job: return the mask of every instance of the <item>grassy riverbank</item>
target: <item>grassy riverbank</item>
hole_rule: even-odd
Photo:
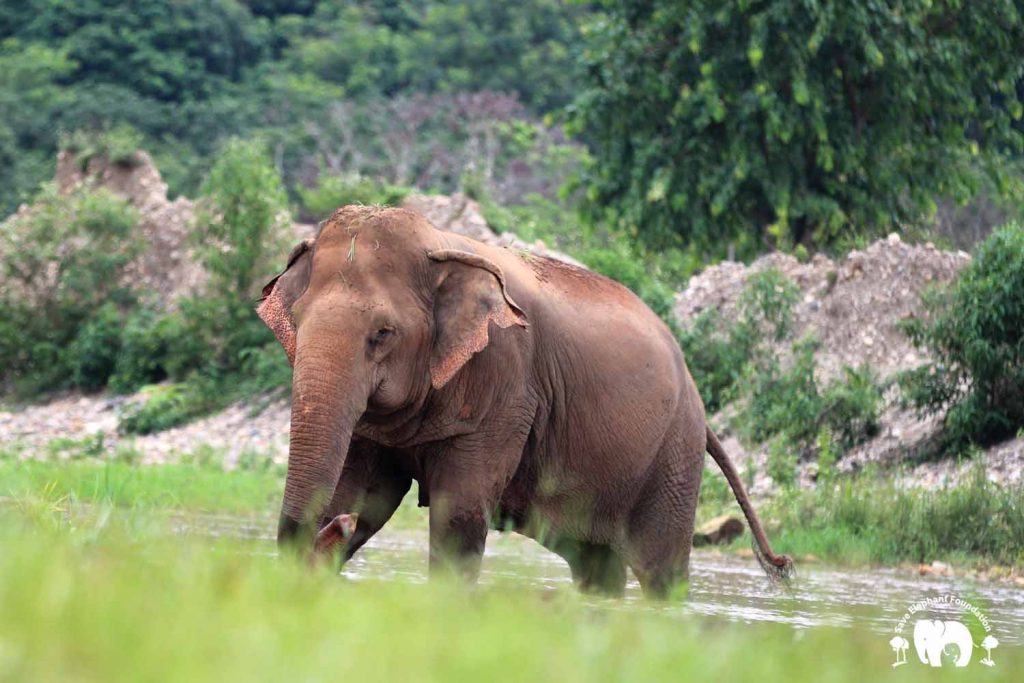
[[[811,555],[830,563],[855,565],[942,561],[960,567],[998,566],[1024,567],[1024,487],[999,487],[986,481],[981,471],[958,487],[929,491],[899,488],[894,482],[866,475],[853,479],[841,479],[813,490],[790,490],[758,506],[777,550],[799,557]],[[265,518],[269,534],[278,510],[283,483],[284,467],[267,463],[225,472],[214,459],[155,466],[86,458],[69,461],[22,461],[0,458],[0,497],[19,499],[43,498],[108,505],[130,510],[173,510]],[[698,521],[723,513],[741,515],[721,475],[710,471],[705,476]],[[427,511],[417,508],[414,492],[405,501],[389,524],[401,528],[425,528]],[[733,542],[736,548],[749,546],[748,536]]]
[[[999,486],[988,481],[979,467],[962,484],[938,489],[901,488],[895,479],[868,473],[822,483],[812,490],[790,488],[758,506],[769,530],[774,548],[798,557],[809,555],[831,562],[850,565],[894,565],[907,562],[929,563],[937,560],[960,567],[1024,567],[1024,485]],[[720,475],[706,472],[698,519],[725,513],[739,515],[736,504]],[[735,542],[737,546],[750,544],[745,537]]]
[[[510,584],[472,590],[440,584],[418,585],[367,580],[354,582],[273,557],[250,542],[184,534],[141,507],[111,515],[105,505],[77,506],[51,489],[0,508],[0,680],[140,680],[235,681],[327,680],[341,675],[347,680],[499,681],[506,680],[608,681],[622,680],[857,681],[887,675],[893,655],[883,635],[827,628],[797,630],[781,625],[747,625],[682,614],[671,607],[583,599],[570,589],[547,591]],[[987,680],[1011,680],[1024,664],[1024,651],[1001,647],[998,667],[982,672]],[[948,672],[910,665],[899,672],[901,680],[941,681]]]

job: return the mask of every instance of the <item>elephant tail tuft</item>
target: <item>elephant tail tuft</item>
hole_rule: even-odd
[[[736,469],[714,433],[708,425],[706,429],[706,449],[723,472],[746,519],[754,540],[753,547],[755,556],[771,580],[787,583],[795,576],[794,564],[790,556],[774,554],[759,519]]]
[[[787,555],[776,555],[774,561],[768,558],[760,549],[755,539],[751,544],[755,556],[768,577],[773,583],[780,583],[788,587],[796,576],[795,564],[791,558]]]

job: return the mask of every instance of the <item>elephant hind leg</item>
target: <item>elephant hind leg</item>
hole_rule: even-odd
[[[704,460],[703,443],[688,443],[680,438],[668,440],[659,452],[656,465],[637,505],[630,514],[625,548],[627,561],[640,583],[646,597],[658,599],[683,596],[689,576],[689,562],[697,503]]]
[[[573,572],[582,593],[603,595],[611,597],[620,597],[624,594],[627,579],[625,562],[610,546],[581,543],[578,570]]]
[[[569,566],[574,582],[582,593],[609,596],[620,597],[624,594],[627,579],[625,563],[619,554],[608,546],[588,543],[569,538],[562,537],[555,539],[546,539],[541,542],[547,549],[563,558]]]

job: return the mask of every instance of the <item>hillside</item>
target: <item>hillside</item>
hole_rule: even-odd
[[[791,255],[773,252],[747,266],[729,261],[709,268],[691,278],[688,287],[675,295],[674,314],[684,328],[692,326],[700,313],[713,308],[725,319],[734,318],[744,288],[754,274],[773,268],[798,287],[800,297],[793,308],[790,339],[813,333],[822,343],[815,357],[815,375],[823,382],[841,375],[843,366],[869,365],[882,381],[927,359],[898,328],[899,322],[920,313],[920,293],[930,285],[948,283],[971,258],[962,251],[942,251],[931,244],[910,245],[895,234],[835,261],[818,254],[804,264]],[[154,434],[127,438],[118,433],[118,414],[124,407],[145,399],[145,393],[125,396],[65,394],[41,404],[0,410],[0,432],[9,449],[71,458],[89,447],[113,453],[130,446],[147,462],[170,461],[200,449],[222,455],[229,466],[242,457],[267,457],[279,462],[286,460],[289,422],[288,402],[281,398],[236,405],[220,413]],[[140,151],[131,165],[92,161],[83,168],[68,152],[59,156],[55,181],[58,192],[65,193],[82,184],[105,188],[127,199],[139,212],[138,224],[148,246],[126,270],[133,282],[162,293],[164,304],[172,307],[178,299],[201,290],[207,278],[188,241],[188,228],[195,215],[194,203],[185,198],[168,201],[166,185],[148,155]],[[841,471],[857,470],[872,462],[886,468],[899,465],[936,434],[937,420],[919,418],[898,403],[895,390],[887,390],[878,435],[850,450],[837,464]],[[489,227],[476,202],[462,195],[409,195],[401,205],[426,214],[437,226],[491,243],[572,260],[539,242],[527,243],[510,233],[498,234]],[[743,444],[730,433],[731,405],[711,420],[727,436],[725,444],[743,470],[752,462],[757,469],[754,491],[763,494],[773,487],[765,471],[766,448]],[[1018,438],[990,449],[985,455],[989,477],[996,481],[1018,481],[1024,468],[1024,440]],[[905,476],[907,481],[931,487],[959,479],[969,466],[946,462],[915,463]],[[800,463],[800,479],[806,486],[813,481],[816,465],[811,461]],[[311,235],[314,225],[294,224],[295,240]],[[788,342],[778,342],[776,351],[783,359],[789,352]],[[22,206],[12,221],[33,212],[32,206]]]

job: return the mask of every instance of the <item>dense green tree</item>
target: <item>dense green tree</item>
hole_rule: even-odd
[[[399,92],[476,91],[483,90],[516,92],[520,100],[536,112],[545,112],[568,103],[572,96],[576,73],[575,46],[580,44],[579,28],[582,19],[590,10],[587,3],[572,3],[561,0],[531,0],[514,3],[501,3],[488,0],[421,1],[401,4],[388,0],[373,0],[348,4],[321,3],[308,23],[308,29],[295,36],[289,53],[295,70],[308,72],[321,79],[342,86],[348,95],[376,94],[390,96]]]
[[[595,148],[593,167],[583,180],[591,216],[611,217],[662,243],[678,238],[721,254],[730,242],[749,255],[769,244],[826,244],[851,230],[872,231],[927,215],[939,195],[965,199],[975,191],[979,172],[992,173],[1000,190],[1007,190],[1008,177],[1001,174],[1000,153],[1021,151],[1021,134],[1013,125],[1023,111],[1016,87],[1024,67],[1024,3],[1014,0],[967,3],[956,0],[880,0],[866,3],[825,0],[686,0],[605,0],[601,14],[586,29],[591,42],[584,56],[587,84],[569,112],[572,129],[585,135]]]
[[[0,216],[4,216],[16,207],[17,203],[31,195],[51,164],[52,149],[56,141],[54,130],[60,110],[69,104],[71,97],[67,89],[58,82],[75,67],[64,50],[50,48],[37,44],[26,45],[15,39],[0,41]]]
[[[590,11],[588,5],[560,0],[530,0],[514,4],[474,0],[359,0],[355,2],[242,0],[9,0],[0,14],[0,216],[9,213],[51,175],[59,135],[84,129],[96,135],[126,123],[141,133],[144,146],[153,154],[173,193],[195,193],[222,141],[233,135],[259,135],[269,143],[275,165],[290,187],[313,184],[322,160],[323,133],[339,110],[354,112],[356,120],[344,122],[345,132],[358,129],[365,142],[367,166],[352,163],[346,170],[374,173],[392,163],[386,153],[395,140],[385,138],[404,125],[403,118],[420,97],[447,96],[453,102],[464,93],[497,92],[523,103],[515,115],[536,119],[567,102],[573,91],[576,46],[580,43],[579,18]],[[439,115],[417,129],[419,148],[432,141],[439,151],[449,134],[451,119]],[[454,190],[460,180],[459,173],[445,173],[445,182],[436,189]],[[404,175],[388,167],[380,175],[390,178]],[[462,117],[476,121],[485,111]]]
[[[59,42],[76,65],[69,77],[79,84],[111,83],[121,85],[144,97],[176,102],[209,96],[225,81],[239,81],[247,68],[255,64],[265,55],[268,33],[266,23],[257,19],[243,6],[232,0],[177,0],[173,2],[148,0],[82,0],[72,3],[55,0],[36,0],[25,4],[34,10],[19,24],[6,27],[13,36],[25,41]]]

